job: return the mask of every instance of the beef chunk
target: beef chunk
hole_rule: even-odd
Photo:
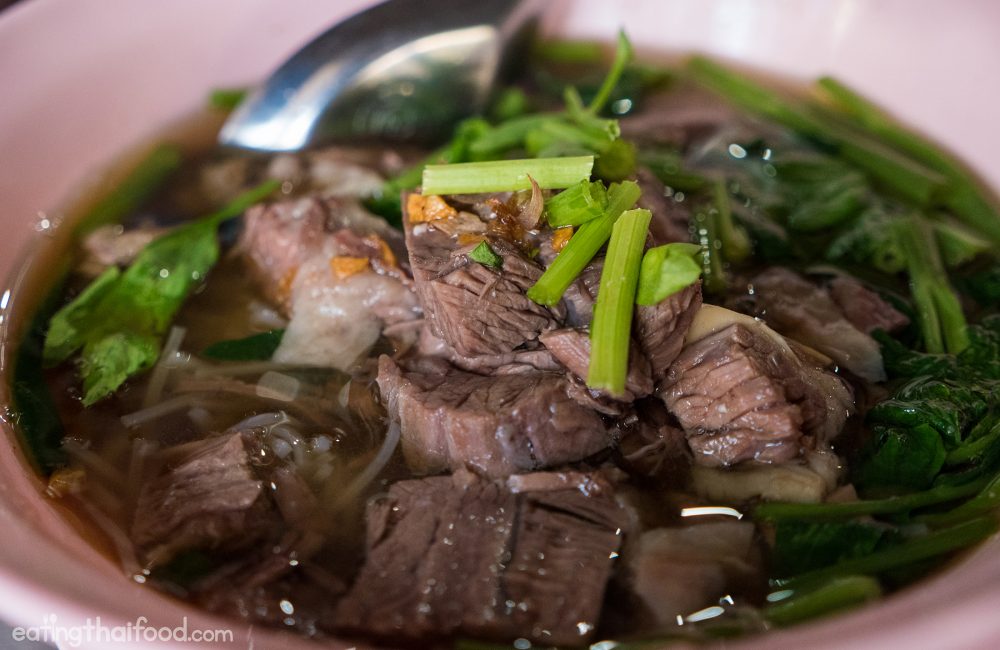
[[[654,381],[658,383],[666,377],[669,367],[682,349],[686,333],[702,303],[701,282],[696,283],[669,296],[655,305],[637,306],[635,316],[634,331],[640,346],[649,361]]]
[[[492,355],[509,353],[535,340],[541,332],[555,328],[564,315],[562,308],[548,309],[529,300],[524,293],[541,277],[542,269],[517,244],[489,233],[463,245],[442,227],[467,212],[455,212],[456,216],[416,223],[408,212],[405,218],[406,242],[417,290],[434,334],[444,340],[461,356]],[[467,254],[484,240],[502,260],[500,268],[492,268],[471,260]]]
[[[869,289],[856,279],[845,276],[837,276],[829,285],[829,293],[847,319],[858,329],[869,334],[878,329],[888,332],[899,330],[909,324],[909,319],[884,300],[875,292]]]
[[[279,305],[290,320],[275,357],[278,362],[349,369],[375,344],[384,329],[420,318],[421,309],[408,277],[398,261],[403,253],[401,237],[383,221],[369,214],[353,199],[308,197],[252,207],[246,214],[246,223],[240,246],[250,269],[267,296]],[[396,329],[404,343],[413,343],[417,329]]]
[[[882,381],[886,378],[879,347],[876,341],[853,325],[843,314],[828,292],[788,269],[773,268],[756,276],[752,282],[762,314],[769,326],[786,336],[822,352],[859,377],[873,382]]]
[[[668,195],[664,184],[647,167],[640,167],[637,171],[636,176],[642,192],[637,206],[650,210],[652,217],[650,224],[650,240],[654,246],[677,242],[687,242],[692,239],[689,231],[691,215],[688,204],[676,201]]]
[[[684,433],[666,410],[663,402],[653,397],[635,402],[633,413],[621,419],[619,424],[621,444],[619,448],[622,467],[632,475],[679,487],[685,483],[689,474],[690,454]]]
[[[524,348],[503,354],[467,356],[461,355],[443,340],[434,335],[429,327],[423,326],[421,330],[415,355],[422,357],[438,357],[461,369],[478,374],[487,375],[512,374],[539,370],[552,371],[561,370],[562,366],[553,358],[552,354],[539,344],[530,344]]]
[[[544,480],[542,490],[511,491],[504,483],[487,481],[462,472],[455,475],[394,483],[386,497],[371,504],[367,514],[367,554],[364,566],[346,597],[339,602],[334,623],[341,631],[371,634],[390,639],[425,639],[463,635],[507,641],[520,637],[555,645],[578,645],[587,641],[598,620],[605,588],[626,518],[608,489],[583,493],[576,485],[561,489]]]
[[[537,372],[492,376],[477,375],[456,369],[442,360],[429,358],[417,360],[405,369],[384,355],[379,362],[378,382],[391,419],[400,423],[404,456],[412,470],[421,473],[431,473],[468,467],[488,476],[502,476],[580,460],[607,447],[611,439],[599,415],[573,401],[567,394],[568,379],[557,373]]]
[[[579,329],[565,328],[544,333],[538,338],[554,358],[581,382],[585,383],[589,368],[591,347],[588,333]],[[629,366],[626,378],[626,393],[620,400],[629,402],[652,393],[653,387],[649,362],[633,344],[629,357]]]
[[[150,565],[162,564],[183,548],[229,548],[251,544],[272,527],[275,520],[262,483],[252,472],[241,434],[235,433],[199,441],[182,448],[180,459],[162,475],[144,484],[140,492],[132,527],[132,538],[146,556]]]
[[[759,591],[763,585],[760,550],[752,522],[716,521],[682,527],[653,529],[642,534],[627,554],[632,591],[654,625],[676,627],[678,615],[682,617],[714,604],[727,594]]]
[[[399,277],[404,274],[395,266],[395,258],[404,259],[405,250],[399,234],[384,221],[366,212],[356,200],[343,198],[319,198],[312,196],[253,206],[244,216],[244,229],[239,246],[250,270],[267,296],[290,314],[293,284],[301,266],[313,258],[322,257],[327,260],[337,256],[367,258],[376,270]]]
[[[803,446],[809,447],[839,431],[854,406],[849,393],[839,378],[818,368],[808,366],[778,337],[763,327],[737,322],[686,346],[671,367],[661,389],[664,401],[683,426],[697,463],[710,466],[728,465],[751,459],[762,462],[783,462],[799,456]]]

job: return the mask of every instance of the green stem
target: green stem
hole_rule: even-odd
[[[610,70],[604,81],[588,107],[589,113],[596,114],[603,109],[618,83],[625,68],[633,57],[633,49],[623,30],[619,31],[615,57]]]
[[[423,174],[422,190],[425,195],[437,194],[444,195],[512,191],[532,188],[529,176],[535,180],[542,189],[562,189],[589,178],[594,164],[594,156],[576,156],[576,157],[506,160],[425,166]]]
[[[772,623],[778,626],[785,626],[877,599],[882,593],[878,581],[867,576],[846,576],[836,578],[817,588],[772,605],[765,609],[764,616]]]
[[[606,391],[615,397],[624,395],[629,356],[632,317],[635,309],[635,298],[641,261],[651,219],[651,211],[643,209],[625,211],[614,225],[603,268],[591,326],[591,356],[587,384],[591,389]]]
[[[626,181],[619,184],[613,184],[608,191],[608,206],[603,216],[583,224],[538,280],[527,292],[527,296],[536,303],[551,306],[557,304],[567,289],[606,242],[610,238],[614,224],[623,212],[631,207],[639,198],[641,191],[637,183],[630,181]]]

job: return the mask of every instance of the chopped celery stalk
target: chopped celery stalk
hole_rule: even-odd
[[[225,111],[232,111],[245,99],[249,92],[247,88],[218,88],[211,91],[209,97],[209,104],[211,107]]]
[[[702,249],[699,245],[687,243],[673,243],[649,249],[645,254],[641,265],[636,303],[640,305],[654,305],[697,281],[702,271],[700,263],[695,259]]]
[[[496,254],[486,241],[482,241],[473,249],[468,253],[468,257],[474,261],[485,266],[496,269],[502,267],[502,258]]]
[[[954,158],[926,139],[897,124],[882,110],[840,82],[830,77],[823,77],[817,83],[818,87],[829,100],[856,124],[923,164],[947,177],[948,186],[943,195],[943,202],[967,225],[996,243],[1000,243],[1000,211],[987,197],[971,174]]]
[[[933,232],[925,220],[917,214],[896,223],[896,235],[905,254],[912,294],[926,351],[932,353],[959,353],[967,347],[969,343],[966,321],[958,298],[948,281],[947,276]]]
[[[714,185],[714,193],[715,215],[717,226],[717,232],[721,242],[722,254],[726,261],[738,263],[746,259],[751,254],[751,242],[745,230],[733,222],[731,206],[728,192],[723,182],[717,181]]]
[[[945,186],[946,179],[939,173],[909,158],[902,156],[892,149],[856,130],[847,128],[839,122],[797,105],[742,75],[737,74],[704,57],[696,56],[689,61],[688,70],[695,80],[744,109],[764,116],[805,136],[822,142],[834,148],[839,156],[901,198],[922,207],[931,202]]]
[[[566,226],[578,226],[602,215],[607,206],[607,193],[603,183],[596,181],[592,182],[584,180],[552,197],[546,201],[545,206],[548,224],[554,228]]]
[[[710,293],[719,294],[725,291],[727,284],[726,276],[722,258],[722,242],[719,235],[717,220],[714,213],[714,208],[702,209],[694,213],[694,220],[698,242],[701,249],[701,263],[705,289]]]
[[[528,134],[549,121],[560,117],[559,113],[550,113],[546,114],[531,114],[513,118],[488,130],[470,143],[469,148],[470,153],[477,157],[484,158],[492,157],[519,146],[523,143]]]
[[[615,396],[624,395],[631,337],[631,327],[640,267],[652,212],[642,209],[625,211],[614,224],[602,272],[591,325],[591,355],[587,383],[589,388],[606,391]]]
[[[121,183],[92,207],[81,221],[79,232],[84,234],[102,225],[118,222],[128,214],[134,211],[167,181],[169,176],[178,169],[182,161],[182,154],[176,147],[169,145],[159,145],[140,161]]]
[[[633,57],[633,49],[624,31],[620,30],[619,32],[615,56],[610,70],[604,81],[588,107],[589,113],[596,114],[602,110],[614,91],[626,67]]]
[[[818,521],[846,519],[861,516],[905,513],[915,509],[952,502],[975,494],[985,487],[988,480],[981,479],[958,485],[942,485],[920,492],[874,500],[865,500],[848,502],[808,504],[774,502],[761,504],[754,511],[754,517],[758,519],[771,520],[795,519],[799,520]]]
[[[857,574],[871,575],[902,567],[926,559],[962,549],[982,540],[997,531],[997,521],[991,517],[984,517],[962,523],[952,527],[938,530],[908,540],[900,544],[863,556],[842,561],[832,566],[800,574],[788,579],[774,580],[775,585],[790,588],[819,583],[839,576]]]
[[[782,626],[793,624],[874,600],[881,596],[881,589],[877,580],[867,576],[845,576],[836,578],[816,588],[768,606],[764,612],[765,618],[775,625]]]
[[[439,165],[428,165],[424,168],[422,185],[423,193],[428,195],[435,194],[441,195],[524,190],[532,187],[529,176],[535,180],[541,189],[562,189],[589,178],[593,168],[594,156],[575,156],[577,157],[506,160]]]
[[[610,237],[613,226],[621,214],[635,203],[641,194],[638,184],[631,181],[626,181],[619,184],[613,184],[608,191],[608,206],[603,216],[581,225],[563,249],[527,293],[528,297],[536,303],[551,306],[557,304],[567,289]]]

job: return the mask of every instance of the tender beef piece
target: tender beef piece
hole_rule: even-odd
[[[192,548],[235,548],[252,544],[273,528],[276,520],[262,482],[252,473],[241,433],[234,433],[210,438],[190,444],[182,450],[183,454],[164,474],[145,483],[140,492],[132,526],[132,539],[143,552],[150,566],[166,563],[178,550]]]
[[[98,276],[111,266],[124,266],[130,264],[144,247],[166,232],[166,228],[150,225],[146,225],[125,229],[118,224],[102,226],[94,230],[83,239],[81,246],[85,255],[78,268],[84,274],[90,276]]]
[[[628,567],[631,589],[651,624],[666,627],[676,627],[678,616],[686,616],[705,607],[716,604],[724,595],[760,592],[764,586],[761,551],[752,522],[716,521],[675,528],[658,528],[644,532],[628,550]]]
[[[634,412],[620,419],[620,465],[631,475],[679,487],[686,483],[691,459],[685,435],[675,420],[667,411],[662,401],[652,397],[635,402]]]
[[[508,354],[535,340],[541,332],[557,327],[564,314],[561,307],[550,310],[531,301],[525,294],[541,275],[543,269],[518,246],[503,238],[491,234],[485,235],[485,240],[502,261],[502,267],[495,269],[473,261],[467,255],[479,242],[459,245],[459,237],[454,237],[440,227],[447,220],[413,223],[408,214],[404,217],[407,247],[417,290],[433,332],[463,356]]]
[[[250,270],[268,297],[279,305],[290,320],[274,359],[285,363],[324,366],[348,370],[373,346],[384,330],[420,318],[421,309],[408,277],[399,263],[405,253],[401,236],[383,221],[367,213],[355,199],[307,197],[254,206],[245,215],[245,226],[240,245]],[[398,331],[397,337],[405,343],[415,341],[416,329]]]
[[[487,375],[512,374],[537,371],[557,371],[563,369],[550,352],[539,343],[530,344],[524,348],[503,354],[467,356],[461,355],[443,340],[434,335],[429,326],[423,326],[421,330],[415,354],[420,357],[438,357],[446,360],[458,368],[478,374]]]
[[[384,355],[379,362],[378,382],[390,419],[400,423],[403,453],[411,470],[423,474],[468,468],[489,476],[502,476],[580,460],[607,447],[612,440],[599,415],[574,401],[567,394],[568,380],[558,373],[536,372],[491,376],[483,376],[459,370],[440,359],[427,358],[414,361],[405,369]]]
[[[567,289],[563,297],[563,303],[566,308],[566,324],[572,327],[589,327],[592,319],[593,308],[597,295],[604,261],[603,257],[597,257],[587,265],[576,279]]]
[[[653,246],[677,242],[689,242],[691,238],[690,227],[691,213],[687,204],[676,201],[667,195],[665,185],[647,167],[639,167],[636,173],[636,179],[642,191],[641,195],[637,203],[640,208],[648,209],[652,214],[650,225],[650,240]]]
[[[702,304],[701,282],[696,283],[669,296],[655,305],[644,306],[640,305],[636,307],[635,318],[633,329],[641,349],[648,359],[651,367],[654,382],[659,383],[666,377],[669,368],[683,347],[685,335]]]
[[[552,645],[578,645],[587,642],[599,618],[604,592],[621,539],[619,532],[626,520],[609,489],[595,489],[586,494],[573,484],[561,489],[551,481],[537,480],[543,489],[513,491],[503,483],[484,480],[462,471],[454,475],[395,483],[386,497],[370,504],[367,515],[367,550],[365,563],[346,597],[338,604],[334,626],[345,632],[370,634],[392,640],[469,636],[507,641],[522,637]]]
[[[874,292],[855,279],[847,276],[838,276],[830,282],[829,291],[831,296],[845,316],[856,328],[868,334],[880,329],[890,333],[902,328],[909,324],[909,318],[900,312]]]
[[[387,259],[386,248],[399,260],[405,259],[405,250],[400,235],[384,221],[366,212],[354,198],[321,198],[309,197],[255,205],[244,215],[244,229],[239,245],[250,270],[268,297],[285,310],[286,315],[291,313],[292,288],[301,266],[313,258],[341,256],[368,258],[375,270],[401,278],[405,275]]]
[[[884,381],[886,377],[878,343],[868,335],[850,323],[828,292],[788,269],[776,267],[758,275],[752,281],[757,302],[768,325],[788,337],[822,352],[859,377],[872,382]]]
[[[585,383],[589,368],[591,347],[588,333],[578,329],[564,328],[543,333],[539,339],[551,355],[580,381]],[[649,362],[633,344],[629,357],[629,366],[626,378],[626,393],[619,400],[629,402],[652,393],[653,387]]]
[[[804,447],[811,447],[842,427],[853,406],[849,393],[838,377],[817,368],[807,366],[785,345],[766,333],[762,326],[755,328],[742,323],[735,323],[686,346],[674,362],[660,388],[665,403],[684,428],[697,463],[709,466],[729,465],[746,460],[765,462],[784,462],[797,457]]]

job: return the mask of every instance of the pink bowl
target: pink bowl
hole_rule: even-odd
[[[125,150],[203,102],[209,88],[245,84],[261,78],[297,46],[329,24],[370,3],[363,0],[212,0],[173,0],[161,4],[123,0],[31,0],[0,14],[0,278],[11,274],[28,244],[38,239],[41,220],[59,221],[59,203]],[[585,1],[552,3],[547,18],[550,29],[560,34],[608,39],[622,25],[641,48],[675,51],[699,50],[802,79],[832,73],[893,110],[900,118],[953,148],[994,187],[1000,187],[1000,161],[995,122],[1000,82],[994,66],[1000,59],[1000,5],[972,0],[947,2],[824,0],[796,3],[780,0]],[[146,625],[176,627],[186,618],[189,629],[231,629],[233,647],[304,648],[317,646],[279,631],[256,628],[207,615],[124,578],[119,568],[94,550],[42,494],[44,486],[27,466],[9,424],[4,424],[0,465],[0,620],[37,627],[57,617],[59,627],[80,626],[99,615],[104,626],[124,625],[144,616]],[[995,539],[939,577],[857,612],[733,645],[739,648],[996,648],[1000,640],[1000,542]],[[0,293],[0,326],[4,344],[12,334],[9,305],[27,301],[16,293]],[[172,647],[175,642],[148,643],[141,638],[121,642],[120,647]],[[80,639],[80,647],[107,648],[108,641]],[[0,367],[9,365],[10,348],[0,348]]]

